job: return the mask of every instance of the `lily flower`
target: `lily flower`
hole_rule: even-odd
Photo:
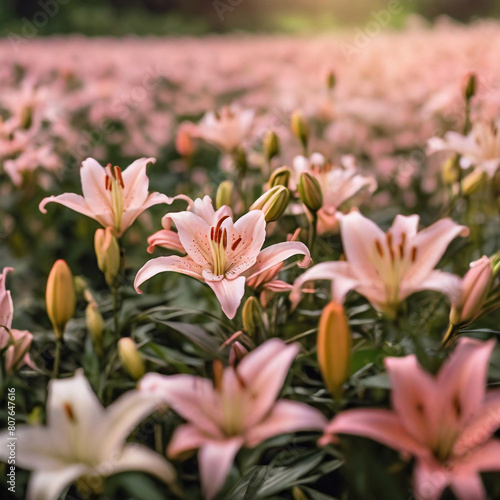
[[[148,262],[137,273],[134,284],[138,293],[142,283],[161,272],[172,271],[188,275],[206,283],[215,293],[225,313],[231,320],[235,315],[245,291],[245,282],[290,257],[296,255],[305,255],[304,259],[300,265],[304,266],[310,264],[310,254],[306,246],[300,242],[286,242],[275,244],[261,251],[266,237],[266,224],[264,214],[261,210],[252,210],[234,223],[229,207],[223,207],[216,212],[211,205],[208,209],[208,201],[196,201],[194,210],[168,214],[168,218],[175,223],[180,244],[187,254],[183,257],[173,256],[159,257]]]
[[[394,317],[400,303],[413,293],[423,290],[434,290],[442,293],[450,298],[451,302],[459,302],[461,295],[461,279],[457,276],[434,269],[452,240],[458,236],[467,236],[469,232],[468,228],[457,224],[448,218],[442,219],[418,233],[419,215],[397,216],[391,228],[385,233],[374,223],[355,210],[340,219],[340,226],[346,261],[320,263],[309,270],[295,281],[290,300],[296,305],[299,301],[303,284],[311,280],[332,280],[332,293],[334,301],[343,302],[348,291],[355,290],[368,299],[373,306],[390,317]]]
[[[214,383],[202,377],[187,375],[164,376],[152,373],[146,375],[140,382],[140,390],[160,397],[189,422],[176,429],[167,450],[169,458],[175,458],[187,452],[199,449],[198,457],[202,485],[206,500],[211,500],[222,487],[238,450],[244,446],[253,447],[273,436],[298,431],[323,429],[327,420],[318,410],[304,403],[286,400],[276,400],[290,367],[300,348],[298,344],[287,345],[279,339],[270,339],[253,351],[243,357],[236,367],[228,367],[222,370],[214,370],[216,379]]]
[[[450,151],[462,155],[461,164],[462,168],[468,168],[474,166],[485,172],[492,179],[500,164],[500,136],[499,131],[500,123],[500,119],[495,122],[488,123],[481,121],[474,123],[471,131],[466,137],[460,134],[452,131],[446,133],[443,139],[436,137],[430,139],[428,143],[428,150],[429,154],[440,151]]]
[[[174,484],[175,474],[171,465],[162,457],[145,446],[137,444],[125,444],[125,439],[139,422],[155,409],[159,399],[135,390],[127,392],[108,407],[104,409],[91,388],[81,369],[72,378],[49,381],[47,408],[47,427],[20,425],[16,428],[16,465],[33,471],[28,487],[27,500],[56,500],[66,486],[81,478],[84,486],[90,488],[103,477],[131,470],[147,472],[170,484]],[[10,452],[7,445],[0,448],[0,460],[6,461]],[[4,443],[10,443],[8,431],[3,431],[0,436]]]
[[[11,329],[14,311],[12,298],[10,291],[6,290],[6,277],[8,272],[14,270],[11,268],[4,268],[0,278],[0,351],[4,350],[6,375],[10,375],[25,364],[32,368],[36,368],[30,357],[29,352],[33,336],[30,332]]]
[[[226,153],[232,153],[238,148],[247,137],[252,127],[254,118],[254,111],[250,109],[242,110],[234,105],[224,107],[218,112],[207,112],[199,124],[191,132],[192,135],[200,138],[214,145]]]
[[[151,206],[163,203],[170,204],[179,197],[170,198],[160,193],[149,193],[149,180],[146,173],[147,164],[157,161],[153,158],[142,158],[134,162],[123,171],[118,166],[112,167],[109,163],[105,169],[95,159],[89,158],[82,162],[80,173],[82,185],[83,196],[72,193],[66,193],[56,196],[51,196],[42,200],[39,206],[41,212],[46,213],[46,204],[53,202],[58,203],[96,220],[105,227],[112,227],[119,238],[141,213]]]
[[[483,342],[462,337],[451,356],[443,365],[437,376],[433,377],[419,366],[415,356],[411,355],[401,358],[386,358],[385,363],[391,380],[392,394],[392,410],[382,409],[353,409],[342,412],[327,426],[320,444],[326,444],[335,440],[336,434],[350,434],[364,436],[417,459],[412,481],[417,500],[438,500],[446,487],[450,486],[458,500],[486,500],[486,493],[479,472],[500,470],[500,440],[493,438],[494,433],[500,426],[500,390],[485,392],[489,359],[495,344],[494,340]]]

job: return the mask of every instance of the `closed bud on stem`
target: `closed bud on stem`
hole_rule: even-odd
[[[121,363],[129,375],[135,380],[141,379],[145,372],[145,368],[143,359],[138,351],[136,343],[129,337],[123,337],[118,342],[118,352]]]
[[[250,208],[250,210],[262,210],[264,213],[266,222],[271,222],[277,220],[285,211],[290,200],[290,192],[285,186],[275,186],[261,196],[254,202]]]
[[[291,170],[287,167],[281,167],[274,171],[270,177],[268,184],[270,188],[280,185],[286,187],[288,187],[291,175]]]
[[[230,206],[232,205],[232,196],[234,188],[234,182],[227,180],[222,182],[219,186],[217,190],[216,197],[216,208],[218,209],[225,205]]]
[[[307,123],[302,115],[299,111],[295,111],[292,115],[291,120],[291,127],[294,134],[299,140],[304,150],[307,150],[308,140],[308,128]]]
[[[311,212],[315,213],[322,207],[323,201],[323,197],[320,185],[316,178],[306,171],[301,174],[298,186],[299,195],[301,200],[304,204]]]
[[[115,280],[118,275],[121,265],[121,261],[120,248],[117,240],[113,233],[112,228],[108,227],[105,229],[98,229],[95,234],[94,243],[97,260],[99,269],[104,273],[108,286],[113,286]]]
[[[279,155],[280,151],[280,146],[278,137],[273,130],[269,130],[265,135],[263,144],[264,148],[264,154],[267,161],[270,162],[272,158]]]
[[[329,391],[335,398],[340,399],[343,391],[343,386],[348,377],[349,373],[352,343],[351,334],[346,316],[342,305],[332,300],[323,310],[320,320],[317,341],[317,353],[320,370],[324,381]]]
[[[258,300],[254,297],[248,298],[243,307],[242,314],[243,326],[246,333],[251,337],[255,338],[260,334],[265,332],[264,313]]]
[[[465,275],[462,282],[462,300],[460,304],[453,304],[450,313],[450,324],[457,325],[472,321],[481,313],[481,309],[486,300],[490,290],[494,274],[493,269],[492,262],[488,257],[484,256],[470,265],[470,269]]]
[[[292,491],[292,494],[293,500],[309,500],[307,496],[305,494],[299,487],[295,486]]]
[[[326,81],[326,85],[328,90],[333,90],[336,85],[336,76],[334,72],[333,71],[329,71],[327,74]]]
[[[73,317],[75,310],[76,302],[76,298],[73,280],[73,276],[70,269],[65,261],[61,259],[55,262],[49,275],[46,290],[46,303],[47,313],[55,331],[56,338],[62,339],[67,322]]]
[[[104,328],[104,321],[100,312],[97,304],[92,301],[87,305],[85,315],[86,325],[91,337],[92,343],[97,354],[100,356],[102,355],[102,335]]]
[[[487,174],[483,171],[479,169],[475,169],[462,180],[462,191],[464,195],[469,196],[471,195],[482,187],[487,179]]]
[[[190,132],[193,127],[193,125],[189,123],[185,123],[180,125],[176,135],[175,144],[177,152],[182,156],[187,157],[191,156],[195,150],[195,146],[193,138]]]
[[[231,345],[229,356],[229,362],[230,366],[236,367],[243,358],[248,354],[248,351],[240,342],[236,341]]]
[[[460,167],[457,163],[453,157],[443,163],[441,170],[441,175],[442,179],[445,184],[449,185],[453,184],[458,181],[459,177],[459,171]]]
[[[475,74],[471,73],[469,73],[469,74],[465,76],[463,86],[463,93],[466,100],[468,100],[472,99],[475,95],[477,91],[477,79]]]

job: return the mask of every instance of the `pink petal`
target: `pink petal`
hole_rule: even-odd
[[[283,400],[279,400],[272,408],[265,420],[250,429],[246,434],[248,446],[252,447],[267,439],[276,435],[299,431],[312,430],[321,430],[326,426],[327,421],[323,414],[318,410],[306,404],[293,401]]]
[[[209,196],[206,196],[202,199],[199,198],[194,201],[191,211],[203,219],[209,226],[216,225],[219,219],[226,215],[233,219],[232,209],[228,206],[224,206],[219,209],[216,212],[213,207],[213,202]]]
[[[320,445],[329,442],[329,436],[337,434],[349,434],[362,436],[374,440],[403,453],[407,453],[417,456],[428,456],[430,451],[417,442],[408,432],[401,422],[400,418],[396,413],[389,410],[381,409],[350,409],[342,412],[329,423],[325,430],[325,437],[320,441]]]
[[[397,247],[402,239],[402,235],[405,234],[405,239],[410,239],[416,236],[418,230],[419,220],[419,216],[417,215],[405,216],[401,215],[397,215],[394,220],[393,224],[389,230],[393,237],[393,241]]]
[[[210,227],[202,218],[193,213],[185,210],[184,212],[172,213],[169,216],[175,224],[177,229],[180,241],[187,253],[196,263],[204,268],[208,268],[212,269],[213,265],[213,260],[209,241]]]
[[[13,270],[13,268],[5,267],[2,272],[0,276],[0,325],[5,327],[10,328],[12,324],[13,314],[14,312],[13,307],[13,303],[10,291],[6,290],[6,277],[8,272]]]
[[[406,276],[402,279],[399,294],[399,299],[401,300],[416,292],[424,290],[431,290],[439,292],[446,296],[453,303],[459,303],[462,297],[462,282],[459,277],[449,273],[437,270],[433,270],[428,273],[425,278],[417,282],[412,278],[411,280],[407,280]]]
[[[218,439],[224,435],[221,430],[222,416],[219,412],[220,404],[220,398],[211,381],[198,376],[182,375],[167,376],[149,373],[142,378],[139,384],[140,390],[148,392],[161,398],[183,417],[194,425],[208,436]]]
[[[432,456],[427,459],[419,460],[415,466],[413,478],[413,485],[415,496],[417,500],[439,500],[446,487],[450,482],[448,474]]]
[[[181,243],[179,237],[177,233],[171,230],[167,229],[163,229],[155,233],[148,238],[148,253],[153,253],[155,247],[157,246],[178,252],[184,254],[185,252],[184,248]]]
[[[453,492],[458,500],[487,500],[487,494],[480,476],[478,473],[465,474],[461,473],[462,474],[454,474],[450,479],[450,485]]]
[[[107,174],[105,169],[93,158],[88,158],[82,162],[80,171],[83,196],[87,204],[95,214],[104,214],[112,212],[112,205],[110,192],[106,190],[106,184],[105,179]]]
[[[185,424],[176,428],[169,444],[167,452],[169,458],[174,459],[185,453],[199,448],[208,442],[210,438],[194,425],[190,424]]]
[[[156,162],[156,158],[140,158],[127,167],[122,173],[124,184],[124,189],[123,193],[124,197],[124,204],[125,210],[132,208],[138,208],[142,206],[148,197],[149,185],[149,180],[146,172],[146,168],[150,163],[153,164]]]
[[[261,210],[252,210],[235,222],[233,228],[229,223],[227,228],[228,236],[228,247],[226,257],[226,276],[230,278],[238,276],[254,265],[264,242],[266,237],[266,224],[264,214]],[[240,242],[236,247],[236,241],[241,238]],[[227,223],[231,219],[226,219]]]
[[[479,413],[485,397],[485,387],[489,362],[495,343],[494,339],[484,342],[473,339],[462,337],[458,342],[454,351],[442,366],[437,378],[439,386],[440,399],[451,408],[457,408],[459,421],[465,424]]]
[[[233,437],[225,440],[209,442],[202,447],[198,453],[201,481],[206,500],[212,500],[224,485],[228,473],[233,463],[236,454],[243,444],[243,438],[239,437]]]
[[[469,233],[469,228],[457,224],[449,218],[445,218],[438,221],[429,227],[418,233],[411,243],[416,247],[416,258],[415,262],[406,274],[405,280],[416,285],[425,278],[435,267],[445,252],[450,243],[458,236],[466,237]]]
[[[168,256],[166,257],[158,257],[147,262],[138,272],[134,281],[134,286],[137,292],[140,293],[139,287],[146,281],[157,274],[169,271],[173,271],[193,277],[199,280],[203,280],[201,267],[198,265],[189,257]]]
[[[464,455],[463,460],[457,468],[457,475],[463,472],[476,473],[481,472],[496,471],[500,470],[500,440],[496,439],[491,439],[481,446],[478,446],[470,450]]]
[[[125,233],[125,230],[129,228],[139,215],[143,213],[147,209],[152,206],[163,203],[167,204],[171,204],[173,202],[173,198],[169,198],[169,197],[163,194],[159,193],[151,193],[147,198],[143,204],[137,207],[126,207],[124,212],[122,216],[121,227],[121,234]]]
[[[223,311],[229,319],[233,319],[237,311],[245,292],[245,277],[241,276],[231,280],[225,279],[218,281],[205,281],[215,293]]]
[[[309,250],[303,243],[297,242],[283,242],[271,246],[265,249],[260,252],[254,265],[246,271],[245,275],[249,278],[251,278],[261,273],[266,271],[274,266],[295,255],[304,255],[305,257],[302,262],[301,267],[307,266],[311,262]]]
[[[85,200],[82,196],[72,193],[67,193],[56,196],[52,196],[44,198],[40,203],[39,206],[40,211],[45,214],[47,211],[45,207],[48,203],[55,202],[67,207],[77,212],[92,218],[98,221],[96,214],[90,209]],[[110,219],[111,223],[113,221]]]
[[[269,412],[279,393],[288,374],[290,367],[300,348],[299,344],[288,345],[276,338],[268,340],[243,358],[237,369],[240,380],[244,381],[248,393],[253,397],[245,419],[245,427],[250,428],[258,423]]]

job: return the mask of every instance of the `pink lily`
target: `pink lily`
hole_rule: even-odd
[[[458,500],[486,500],[486,494],[479,472],[500,470],[500,440],[493,438],[493,434],[500,426],[500,389],[486,393],[485,388],[489,359],[495,344],[494,340],[483,342],[462,337],[451,356],[443,365],[438,375],[434,377],[420,367],[414,355],[398,358],[386,358],[385,363],[391,379],[392,393],[392,410],[380,409],[353,409],[342,412],[327,426],[321,444],[331,442],[336,434],[350,434],[359,435],[372,439],[416,458],[413,489],[418,500],[438,500],[446,487],[450,486]]]
[[[397,216],[391,228],[385,233],[374,223],[355,210],[340,219],[341,233],[347,262],[327,262],[316,265],[297,279],[290,298],[294,304],[299,302],[303,284],[311,280],[327,279],[332,281],[332,296],[338,302],[343,302],[346,295],[350,290],[355,290],[369,300],[374,307],[391,317],[396,314],[399,304],[413,293],[423,290],[434,290],[442,293],[450,298],[452,302],[459,301],[461,296],[461,279],[457,276],[434,269],[451,241],[458,236],[467,236],[469,232],[467,227],[459,225],[446,217],[418,233],[419,215]]]
[[[195,278],[208,284],[217,296],[224,312],[230,319],[234,318],[245,291],[245,282],[290,257],[296,255],[305,255],[301,267],[310,263],[310,252],[302,242],[283,242],[261,250],[266,236],[266,224],[262,210],[250,211],[234,223],[229,207],[223,207],[216,212],[207,201],[196,200],[194,211],[172,213],[166,216],[175,223],[180,244],[187,254],[185,257],[172,256],[160,257],[150,260],[137,273],[134,284],[138,294],[140,285],[158,273],[169,271],[175,271]]]
[[[11,328],[14,312],[12,299],[10,291],[6,290],[6,277],[8,272],[14,270],[11,268],[4,268],[0,278],[0,351],[5,350],[5,368],[8,375],[13,373],[24,364],[36,368],[30,357],[29,351],[33,337],[31,333],[27,331],[21,331]]]
[[[323,429],[327,420],[318,410],[303,403],[286,400],[276,400],[290,367],[300,348],[298,344],[287,345],[279,339],[271,339],[244,357],[237,367],[226,367],[219,375],[214,383],[201,377],[188,375],[164,376],[152,373],[146,375],[140,382],[140,389],[162,398],[178,413],[189,422],[177,428],[168,447],[169,458],[176,458],[185,453],[197,449],[202,486],[207,500],[212,499],[223,486],[236,454],[242,446],[253,447],[273,436],[297,431]]]
[[[80,170],[83,196],[72,193],[67,193],[56,196],[51,196],[42,200],[39,206],[41,212],[46,213],[45,207],[48,203],[55,202],[96,220],[105,227],[113,227],[118,237],[122,235],[125,231],[143,211],[152,206],[162,203],[171,204],[175,198],[170,198],[163,194],[157,193],[149,193],[149,180],[146,173],[147,164],[157,161],[153,158],[142,158],[134,162],[122,172],[120,168],[116,166],[112,168],[110,163],[104,169],[95,159],[89,158],[83,162]]]

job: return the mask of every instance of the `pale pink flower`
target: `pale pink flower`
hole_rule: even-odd
[[[166,376],[150,373],[140,381],[140,390],[159,396],[189,422],[176,429],[168,448],[169,458],[175,458],[188,451],[199,449],[198,456],[202,486],[207,500],[211,500],[222,487],[238,451],[243,446],[253,447],[272,436],[298,431],[323,429],[327,420],[318,410],[303,403],[276,399],[288,373],[291,364],[301,347],[297,344],[287,345],[279,339],[271,339],[244,357],[236,367],[227,367],[214,383],[202,377],[187,375]]]
[[[325,444],[335,439],[333,435],[340,434],[360,435],[378,441],[407,455],[416,457],[413,486],[417,500],[438,500],[448,485],[459,500],[486,500],[486,494],[479,472],[500,470],[500,441],[492,437],[500,425],[500,390],[485,392],[489,359],[495,344],[494,340],[483,342],[462,337],[451,356],[443,365],[437,376],[433,377],[419,366],[416,357],[412,355],[401,358],[386,358],[385,363],[391,380],[392,392],[392,410],[382,409],[353,409],[342,412],[325,428],[325,435],[319,443]]]
[[[253,124],[254,116],[254,111],[250,109],[242,110],[235,106],[225,106],[218,112],[207,112],[201,121],[191,132],[192,135],[200,138],[216,146],[226,153],[230,153],[240,146],[250,133]]]
[[[231,320],[235,315],[245,291],[245,282],[290,257],[296,255],[305,255],[302,265],[308,265],[310,261],[309,249],[301,242],[283,242],[261,250],[266,237],[266,224],[263,211],[257,210],[251,211],[233,223],[230,207],[222,207],[216,212],[208,199],[195,201],[194,210],[168,214],[168,218],[175,223],[180,244],[187,254],[185,257],[172,256],[160,257],[150,260],[137,273],[134,285],[137,291],[140,285],[158,273],[169,271],[173,271],[188,275],[208,284],[216,295],[225,313]],[[173,235],[167,235],[174,240]]]
[[[452,302],[460,300],[461,292],[461,279],[457,276],[434,269],[452,240],[458,236],[467,236],[469,232],[468,228],[457,224],[448,218],[442,219],[418,233],[419,215],[397,216],[391,228],[385,233],[373,222],[363,216],[356,210],[340,218],[341,233],[346,261],[320,263],[309,270],[296,280],[291,296],[292,302],[297,303],[300,299],[300,290],[304,283],[311,280],[332,280],[332,294],[335,301],[342,302],[349,291],[354,290],[368,299],[374,307],[391,317],[395,316],[399,304],[413,293],[423,290],[434,290],[442,293],[450,298]]]
[[[56,196],[51,196],[42,200],[39,207],[42,212],[46,213],[45,206],[51,202],[55,202],[94,219],[105,227],[113,227],[118,237],[122,235],[125,231],[143,211],[152,206],[162,203],[171,204],[174,199],[159,193],[149,193],[149,180],[146,173],[147,164],[157,161],[153,158],[142,158],[137,160],[122,172],[116,165],[113,169],[110,164],[104,169],[95,159],[89,158],[83,162],[80,173],[81,177],[83,196],[72,193],[67,193]]]
[[[462,157],[460,163],[463,168],[467,168],[471,166],[477,167],[484,171],[492,179],[500,164],[500,136],[499,132],[500,122],[500,118],[495,122],[488,123],[481,121],[474,123],[471,131],[466,137],[460,134],[452,131],[446,133],[443,139],[435,137],[430,139],[428,143],[428,150],[429,154],[439,151],[448,151],[460,154]]]

